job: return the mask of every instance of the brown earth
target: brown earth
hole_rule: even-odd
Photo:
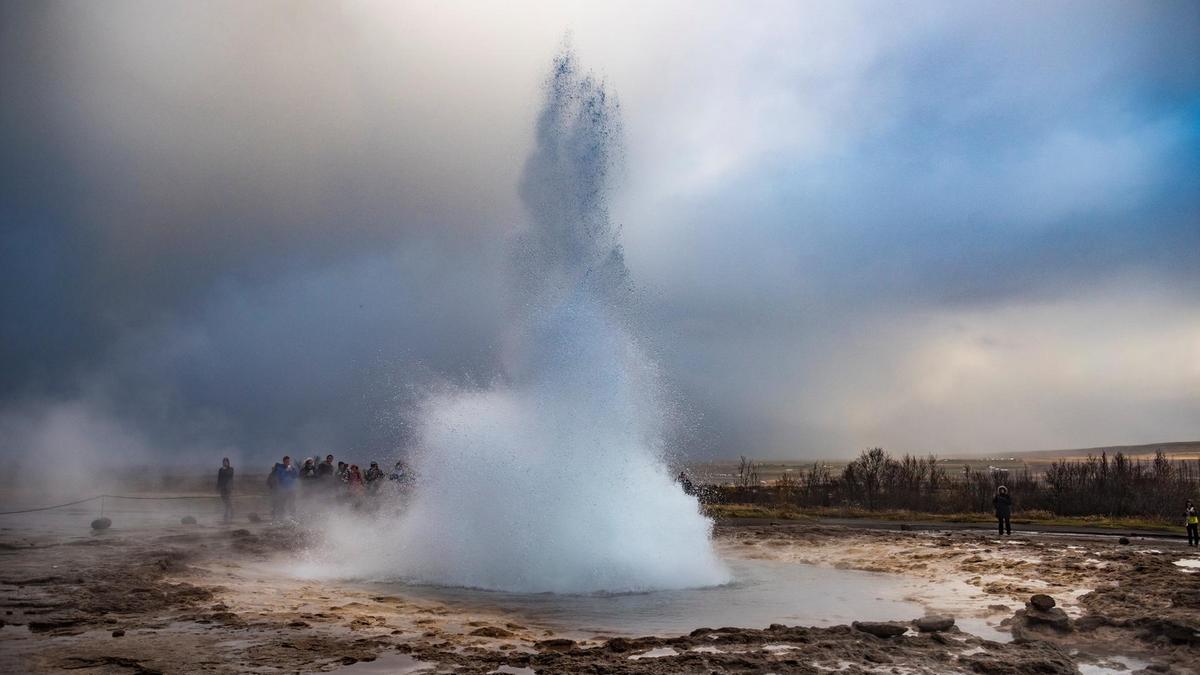
[[[72,537],[0,534],[0,672],[154,673],[239,672],[493,672],[695,673],[1075,673],[1080,664],[1111,666],[1137,658],[1155,672],[1195,672],[1200,655],[1200,575],[1172,564],[1187,551],[1176,542],[1120,544],[1108,538],[1014,537],[1001,540],[982,532],[877,532],[807,524],[718,525],[714,538],[722,554],[902,574],[906,591],[929,612],[1005,623],[1015,639],[1011,644],[989,641],[956,629],[883,638],[851,626],[820,628],[775,625],[762,629],[700,627],[686,636],[577,638],[489,610],[374,593],[355,586],[315,582],[280,574],[276,562],[301,554],[310,543],[306,534],[291,527],[259,524],[233,527],[184,527]],[[1024,607],[1031,594],[1055,597],[1056,608]]]

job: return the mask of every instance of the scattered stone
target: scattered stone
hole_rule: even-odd
[[[309,625],[306,621],[297,620],[289,623],[287,627],[294,628],[306,628],[310,627],[310,623]]]
[[[261,522],[261,517],[256,513],[252,512],[247,515],[248,521],[252,523],[257,523]]]
[[[181,519],[181,524],[186,525],[193,525],[197,524],[197,520],[192,516],[186,516]]]
[[[913,622],[918,631],[924,633],[935,633],[948,630],[955,625],[955,621],[954,617],[946,615],[930,615],[917,619]]]
[[[112,520],[106,517],[102,517],[96,519],[91,522],[91,528],[94,530],[104,530],[110,528],[112,524]]]
[[[898,528],[902,531],[910,531],[913,529],[912,526],[906,523],[902,523]]]
[[[125,630],[121,629],[111,631],[111,636],[115,638],[123,637],[125,634]]]
[[[1029,603],[1038,610],[1047,611],[1056,606],[1056,601],[1051,596],[1044,594],[1036,594],[1030,597]]]
[[[555,638],[537,642],[535,646],[542,650],[562,652],[567,652],[573,649],[577,643],[573,640],[564,638]],[[609,643],[611,649],[611,640]]]
[[[908,629],[906,625],[896,622],[860,622],[856,621],[851,624],[854,629],[873,635],[880,638],[888,638],[898,636],[904,634]]]
[[[513,637],[514,634],[510,631],[494,626],[484,626],[471,631],[469,634],[473,636],[492,638],[506,638]]]
[[[1120,537],[1118,541],[1121,545],[1126,545],[1130,544],[1130,539],[1126,537]]]
[[[605,649],[612,652],[622,653],[630,650],[631,646],[628,639],[617,637],[607,641],[605,645]],[[711,629],[703,629],[707,632],[712,632]]]

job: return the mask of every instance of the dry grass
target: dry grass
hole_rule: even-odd
[[[870,511],[859,508],[798,508],[785,505],[776,507],[748,504],[714,504],[705,506],[705,513],[714,518],[758,518],[782,520],[811,520],[819,518],[838,518],[861,519],[902,522],[995,523],[995,518],[991,513],[979,512],[940,514],[900,510]],[[1182,531],[1182,526],[1162,520],[1130,517],[1112,518],[1101,516],[1071,517],[1056,516],[1044,511],[1029,511],[1013,515],[1012,521],[1014,525],[1043,525],[1120,530],[1144,530],[1169,532]]]

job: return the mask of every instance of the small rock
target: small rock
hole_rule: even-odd
[[[95,530],[102,530],[110,528],[112,524],[112,522],[109,518],[105,517],[101,517],[96,519],[91,522],[91,528]]]
[[[125,630],[121,629],[116,629],[111,632],[111,636],[115,638],[119,637],[123,637],[125,634]]]
[[[287,627],[294,628],[306,628],[311,627],[309,623],[303,621],[297,620],[289,623]]]
[[[340,661],[342,665],[352,665],[358,662],[357,658],[349,656],[343,656]]]
[[[181,519],[181,524],[186,525],[193,525],[197,524],[197,520],[192,516],[186,516]]]
[[[542,650],[546,650],[562,652],[566,652],[572,650],[576,644],[574,640],[563,638],[555,638],[537,642],[535,646]],[[610,649],[612,640],[610,643]]]
[[[919,632],[926,633],[935,633],[948,630],[955,625],[955,620],[952,616],[944,615],[930,615],[917,619],[913,622]]]
[[[1120,537],[1118,541],[1121,545],[1126,545],[1130,544],[1130,539],[1126,537]]]
[[[1036,608],[1043,611],[1047,611],[1056,606],[1056,601],[1051,596],[1044,594],[1036,594],[1030,597],[1029,603]]]
[[[903,531],[910,531],[912,530],[912,526],[906,523],[902,523],[901,525],[900,523],[899,529]]]
[[[856,621],[851,623],[854,629],[882,638],[888,638],[898,636],[907,632],[908,628],[903,624],[895,622],[858,622]]]
[[[247,515],[248,521],[252,523],[257,523],[261,522],[261,517],[256,513],[252,512]]]

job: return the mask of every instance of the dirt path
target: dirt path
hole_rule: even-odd
[[[72,537],[0,535],[0,671],[105,673],[246,672],[401,672],[424,666],[431,672],[584,672],[651,673],[702,672],[1073,673],[1079,664],[1160,668],[1189,673],[1200,655],[1200,574],[1172,564],[1185,552],[1181,545],[1123,546],[1108,538],[1038,536],[1003,539],[976,532],[886,532],[799,523],[772,524],[719,524],[715,540],[723,555],[901,574],[910,597],[931,611],[953,614],[964,626],[973,620],[1005,623],[1016,642],[992,642],[959,630],[878,637],[897,628],[867,626],[736,628],[701,627],[684,636],[568,638],[535,624],[488,610],[375,592],[352,585],[319,583],[281,573],[281,562],[304,555],[309,538],[293,528],[263,524],[241,527],[184,527]],[[1024,607],[1035,592],[1054,596],[1063,615]]]

